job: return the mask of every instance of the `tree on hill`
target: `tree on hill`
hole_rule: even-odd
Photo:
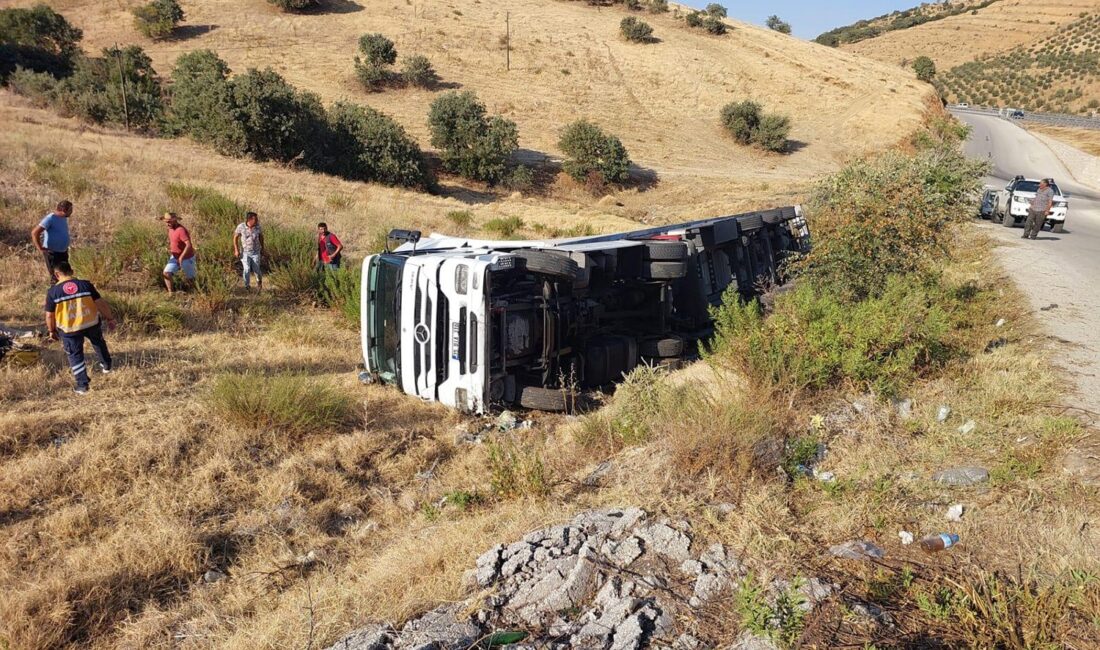
[[[168,37],[174,30],[180,21],[184,20],[184,13],[177,0],[153,0],[147,4],[135,7],[132,11],[136,28],[147,37],[157,40]]]
[[[197,141],[212,144],[220,151],[237,151],[242,148],[243,132],[232,116],[229,88],[230,67],[211,50],[198,50],[182,54],[177,60],[172,75],[172,100],[167,122],[171,131],[188,134]]]
[[[72,25],[61,15],[44,4],[40,4],[30,8],[10,8],[0,10],[0,82],[6,83],[7,77],[18,67],[37,72],[46,72],[58,77],[70,74],[80,53],[79,42],[82,38],[82,31]]]
[[[324,154],[328,162],[325,170],[345,178],[411,187],[426,187],[431,184],[430,175],[422,153],[416,143],[395,120],[371,108],[347,103],[337,103],[328,110],[326,117],[329,132]]]
[[[912,62],[912,67],[916,74],[918,79],[925,82],[930,82],[936,75],[936,67],[933,61],[928,56],[919,56]]]
[[[629,16],[622,19],[620,26],[620,32],[625,39],[631,42],[640,43],[648,43],[653,41],[653,28],[647,23],[638,19],[633,16]]]
[[[564,171],[576,180],[601,189],[607,182],[615,183],[625,181],[629,176],[630,158],[620,139],[613,135],[604,133],[598,126],[585,120],[578,120],[569,125],[563,133],[558,145],[568,158],[563,165]]]
[[[726,18],[728,15],[727,9],[723,5],[716,3],[711,3],[706,6],[704,12],[710,16],[717,18]]]
[[[432,146],[440,150],[440,155],[445,168],[464,177],[495,184],[505,177],[508,160],[518,147],[518,131],[514,122],[498,116],[488,117],[486,109],[473,92],[462,92],[452,91],[441,96],[432,103],[428,118]]]
[[[782,20],[776,15],[772,15],[767,18],[765,25],[770,29],[784,34],[791,34],[791,28],[790,24]]]
[[[431,63],[428,58],[422,55],[415,55],[405,59],[402,68],[401,77],[405,84],[412,86],[424,88],[432,88],[438,83],[439,78]]]
[[[320,6],[321,0],[267,0],[271,3],[288,12],[300,12],[315,8]]]
[[[122,125],[128,121],[131,127],[154,130],[159,126],[163,116],[163,104],[161,87],[149,56],[138,45],[122,48],[108,48],[103,50],[102,57],[79,57],[74,73],[58,84],[55,99],[64,113],[75,115],[89,122]]]
[[[357,76],[366,89],[370,91],[378,91],[390,78],[389,66],[395,64],[397,52],[393,42],[380,33],[362,35],[359,40],[359,51],[363,56],[362,60],[357,54],[355,58],[355,68]]]

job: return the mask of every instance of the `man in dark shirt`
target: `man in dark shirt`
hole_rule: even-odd
[[[67,261],[57,261],[54,273],[58,282],[48,290],[44,306],[46,325],[51,339],[60,340],[67,355],[76,383],[74,390],[77,394],[87,394],[89,386],[89,378],[84,357],[84,339],[88,340],[98,355],[100,372],[107,375],[111,370],[111,359],[106,342],[103,336],[101,322],[106,322],[108,329],[114,330],[115,320],[109,305],[102,298],[92,283],[75,277],[73,270]]]

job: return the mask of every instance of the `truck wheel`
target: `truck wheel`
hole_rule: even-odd
[[[577,401],[563,389],[551,389],[535,386],[521,386],[518,402],[521,406],[530,409],[554,412],[570,411]]]
[[[679,337],[667,337],[665,338],[655,338],[642,340],[639,344],[639,353],[646,357],[658,357],[663,358],[678,357],[683,353],[684,345],[683,339]]]
[[[646,249],[646,257],[648,260],[661,261],[683,261],[687,256],[687,247],[685,243],[677,241],[648,241],[645,243]]]
[[[1064,224],[1061,222],[1052,224],[1051,232],[1055,233],[1060,233],[1064,232]]]
[[[687,267],[685,262],[664,262],[652,261],[645,264],[642,270],[642,277],[649,279],[656,279],[660,280],[673,279],[677,279],[685,277],[687,273]]]
[[[1011,228],[1015,226],[1015,217],[1012,216],[1010,212],[1006,212],[1002,218],[1002,225],[1007,228]]]
[[[527,250],[525,251],[517,251],[515,255],[525,260],[525,266],[528,271],[570,281],[576,280],[579,275],[579,268],[577,262],[564,255],[543,251]]]

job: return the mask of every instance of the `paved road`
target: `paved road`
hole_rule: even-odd
[[[1057,362],[1066,372],[1066,377],[1073,385],[1067,386],[1061,403],[1100,413],[1100,190],[1078,183],[1050,149],[1027,131],[1003,119],[959,112],[958,117],[972,126],[972,135],[966,146],[968,155],[992,161],[994,174],[985,180],[989,185],[1003,187],[1016,173],[1031,177],[1053,177],[1063,192],[1068,192],[1070,206],[1064,233],[1056,234],[1046,231],[1035,240],[1021,240],[1022,228],[1006,228],[986,221],[981,227],[1002,244],[997,250],[1004,264],[1027,295],[1045,331],[1051,336]],[[1092,480],[1100,480],[1100,439],[1086,441],[1067,456],[1067,469]]]

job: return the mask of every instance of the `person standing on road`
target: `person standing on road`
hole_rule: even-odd
[[[197,274],[195,259],[195,249],[187,229],[179,224],[178,216],[174,213],[168,212],[162,218],[168,227],[169,249],[170,257],[162,273],[168,294],[174,293],[173,282],[173,276],[182,271],[185,279],[183,284],[188,287],[194,280]]]
[[[1042,229],[1047,217],[1052,211],[1054,193],[1047,178],[1039,182],[1039,188],[1029,206],[1028,214],[1025,221],[1025,229],[1022,237],[1034,240]]]
[[[342,244],[335,234],[329,232],[325,221],[318,224],[318,268],[325,270],[334,271],[339,269],[341,261]]]
[[[58,263],[62,261],[68,262],[68,252],[70,241],[68,220],[72,213],[73,205],[68,199],[58,202],[53,212],[46,215],[30,232],[32,243],[43,255],[51,284],[55,281],[54,272]]]
[[[90,382],[84,355],[84,340],[89,340],[99,359],[98,369],[104,374],[111,373],[112,363],[109,351],[102,332],[103,321],[111,331],[115,326],[114,316],[109,306],[91,282],[76,278],[68,261],[58,261],[55,265],[55,284],[47,291],[44,308],[46,325],[51,339],[60,340],[68,357],[70,368],[76,382],[74,393],[83,394],[88,392]]]
[[[233,236],[234,255],[241,260],[243,272],[243,282],[246,290],[250,289],[250,279],[253,272],[256,276],[258,290],[262,290],[262,282],[261,259],[264,243],[262,230],[258,222],[258,215],[254,212],[247,212],[245,222],[238,224]]]

